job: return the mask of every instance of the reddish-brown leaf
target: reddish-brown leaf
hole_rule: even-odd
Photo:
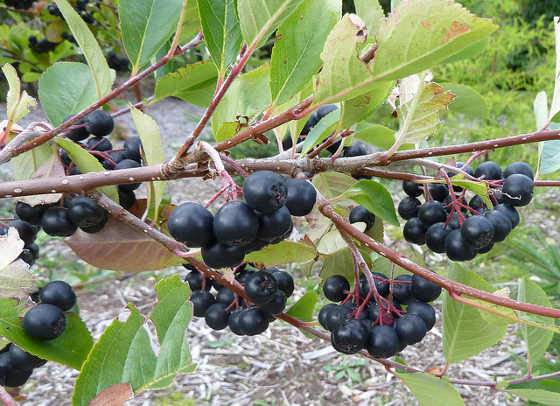
[[[95,399],[90,402],[89,406],[120,406],[124,405],[126,401],[133,399],[134,395],[130,384],[122,383],[120,384],[116,384],[109,387],[98,394]]]

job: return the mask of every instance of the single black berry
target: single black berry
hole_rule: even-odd
[[[388,296],[390,292],[390,281],[386,276],[381,273],[377,272],[373,272],[372,275],[376,289],[379,294],[384,297]],[[364,297],[368,294],[370,287],[367,279],[363,275],[360,279],[360,292]]]
[[[322,106],[310,115],[302,130],[300,134],[302,135],[306,135],[310,132],[312,128],[316,126],[321,119],[333,111],[337,110],[338,106],[332,104],[328,105]]]
[[[240,246],[247,245],[256,239],[259,228],[259,220],[256,214],[248,205],[241,201],[231,201],[222,206],[216,214],[214,218],[213,229],[217,241],[224,244]],[[272,230],[263,230],[265,234],[274,232]]]
[[[476,255],[476,249],[465,240],[462,235],[461,230],[453,230],[447,235],[445,242],[445,248],[448,258],[454,261],[467,261],[473,259]]]
[[[534,184],[532,179],[522,174],[513,174],[505,179],[502,189],[502,193],[504,197],[504,202],[512,206],[519,207],[528,205],[531,202],[533,195]]]
[[[512,229],[512,225],[511,221],[506,214],[500,211],[496,210],[491,210],[484,213],[484,217],[493,225],[494,229],[494,233],[493,242],[500,242],[504,240],[511,233]]]
[[[251,308],[243,311],[239,317],[239,321],[241,329],[245,332],[246,335],[251,336],[257,335],[263,333],[268,328],[269,324],[268,318],[266,314],[261,310],[257,308]]]
[[[45,365],[47,361],[39,358],[25,351],[19,347],[14,344],[9,344],[7,353],[9,354],[12,367],[18,370],[27,371],[35,369]]]
[[[441,287],[430,281],[418,275],[413,275],[412,280],[412,295],[417,299],[423,302],[430,302],[436,300],[440,295],[442,290]]]
[[[278,290],[278,285],[272,274],[266,271],[261,271],[253,274],[246,280],[245,291],[250,300],[256,304],[261,305],[270,302],[275,294]]]
[[[91,151],[106,152],[111,151],[113,148],[112,143],[106,138],[97,137],[93,137],[89,139],[88,139],[86,143],[86,148]],[[100,158],[101,160],[104,158]]]
[[[480,212],[487,209],[487,206],[479,195],[475,195],[469,202],[469,206],[475,210],[479,212]]]
[[[66,327],[66,317],[64,313],[59,307],[49,304],[39,304],[28,311],[23,318],[23,327],[26,333],[31,337],[40,340],[51,340],[61,336]]]
[[[86,197],[80,197],[73,199],[69,205],[68,211],[68,215],[71,221],[81,229],[87,232],[90,231],[100,231],[107,222],[109,218],[108,212],[103,208],[93,199]]]
[[[429,192],[432,198],[437,201],[442,202],[449,196],[449,190],[447,186],[443,184],[430,184],[428,187]]]
[[[259,240],[271,243],[284,238],[293,228],[292,218],[290,212],[287,207],[284,206],[277,210],[271,214],[260,214],[258,217],[259,226],[257,236]],[[219,235],[217,231],[215,235]],[[217,214],[216,219],[219,218]]]
[[[406,240],[407,241],[416,244],[421,245],[426,242],[426,232],[427,230],[425,224],[417,217],[413,217],[406,222],[403,229],[403,234]]]
[[[392,294],[394,299],[401,303],[405,303],[409,301],[413,298],[412,293],[412,275],[400,275],[395,278],[396,283],[392,283],[391,288]]]
[[[192,270],[185,276],[185,280],[188,284],[192,292],[202,290],[204,285],[205,290],[210,290],[212,284],[211,284],[209,280],[205,280],[205,279],[201,272],[196,270]]]
[[[244,196],[248,206],[262,213],[269,214],[277,210],[281,207],[286,204],[288,196],[288,191],[287,180],[282,176],[270,171],[257,171],[246,178],[243,188]]]
[[[206,312],[210,306],[215,303],[215,299],[213,295],[209,292],[205,290],[192,291],[191,300],[193,308],[193,315],[197,317],[204,317]]]
[[[329,320],[331,315],[331,312],[336,310],[339,306],[337,304],[333,303],[329,303],[321,308],[318,315],[318,320],[322,327],[327,330],[330,330]]]
[[[133,207],[136,202],[136,197],[134,191],[125,190],[121,190],[119,187],[118,191],[119,199],[119,203],[123,208],[127,210]]]
[[[395,330],[399,338],[399,340],[407,345],[415,344],[421,341],[425,336],[428,330],[426,324],[421,317],[415,314],[406,314],[395,321]]]
[[[96,110],[88,115],[86,119],[86,128],[89,133],[95,136],[99,137],[103,137],[109,135],[113,131],[114,127],[114,121],[111,115],[103,110]]]
[[[207,266],[218,269],[237,266],[242,262],[245,255],[244,247],[232,246],[219,243],[214,243],[209,245],[202,247],[201,253],[204,261]]]
[[[286,303],[287,299],[286,295],[283,291],[279,290],[273,295],[272,300],[264,304],[259,306],[262,310],[269,314],[274,315],[282,313],[286,307]]]
[[[132,136],[127,138],[124,144],[124,154],[127,159],[133,160],[139,163],[142,161],[142,156],[141,152],[142,146],[142,142],[138,136]]]
[[[364,142],[360,141],[355,141],[352,145],[344,150],[343,157],[356,157],[363,156],[371,154],[373,150],[372,146]]]
[[[417,198],[408,196],[401,200],[398,206],[398,213],[403,219],[408,220],[414,217],[417,217],[419,208],[421,206],[421,202]]]
[[[516,209],[516,208],[511,205],[507,204],[498,204],[500,205],[496,206],[496,210],[506,215],[510,221],[512,225],[512,229],[518,226],[520,222],[520,218],[519,214]]]
[[[50,236],[67,237],[72,235],[77,231],[77,227],[71,220],[68,214],[68,209],[60,207],[53,207],[46,210],[42,218],[41,225],[44,231]]]
[[[389,326],[375,326],[369,335],[366,347],[371,356],[378,358],[389,358],[397,353],[399,346],[399,339],[395,329]]]
[[[22,370],[12,369],[6,378],[6,387],[15,388],[25,385],[31,376],[34,370]]]
[[[39,297],[41,303],[45,303],[57,306],[64,311],[70,310],[76,303],[76,296],[71,286],[63,281],[54,281],[49,283],[40,290]]]
[[[344,276],[338,275],[333,275],[326,279],[325,283],[323,285],[323,292],[326,298],[334,302],[339,302],[343,300],[347,295],[350,288],[348,280]]]
[[[504,171],[503,176],[507,179],[511,175],[515,174],[519,174],[524,175],[528,177],[532,180],[534,180],[534,174],[533,170],[530,165],[524,162],[516,162],[509,165]]]
[[[31,224],[25,221],[21,220],[13,220],[8,223],[8,227],[12,229],[12,227],[16,229],[19,235],[20,239],[24,241],[25,245],[29,245],[33,243],[36,237],[37,233],[37,228]]]
[[[426,234],[426,244],[433,252],[440,253],[445,253],[445,241],[448,235],[452,230],[442,222],[440,222],[432,225],[427,229]]]
[[[331,341],[334,348],[338,351],[345,354],[354,354],[365,348],[368,337],[367,331],[359,320],[352,319],[348,321],[331,333]]]
[[[412,181],[404,181],[402,186],[404,191],[408,196],[412,197],[416,197],[420,196],[423,192],[423,187],[420,185]]]
[[[67,138],[75,142],[83,141],[88,138],[90,134],[86,128],[84,120],[83,119],[76,122],[68,131],[65,135]],[[64,120],[66,121],[71,117],[68,117]]]
[[[235,294],[230,289],[223,287],[218,290],[218,291],[216,295],[216,301],[225,305],[228,306],[235,301]]]
[[[407,310],[407,314],[414,314],[420,317],[425,323],[428,331],[432,329],[435,324],[436,320],[436,316],[435,309],[430,305],[424,302],[418,301],[412,301],[408,303]]]
[[[241,310],[236,310],[231,313],[228,319],[228,326],[233,333],[237,335],[242,336],[246,334],[246,333],[241,323],[241,317],[245,311],[240,309]]]
[[[445,222],[447,215],[444,207],[442,203],[438,201],[429,201],[420,206],[418,213],[418,217],[426,227],[428,227],[436,223],[441,222]]]
[[[502,179],[502,171],[498,164],[492,161],[488,161],[479,165],[475,171],[474,176],[478,178],[482,178],[485,180],[498,180]]]
[[[464,240],[477,250],[486,246],[493,242],[494,234],[494,227],[490,221],[486,217],[479,215],[475,215],[466,219],[462,226],[461,230]]]
[[[375,221],[375,215],[367,210],[365,207],[360,205],[353,208],[350,213],[349,218],[350,223],[352,224],[356,223],[361,222],[366,224],[366,230],[370,229],[374,225]]]
[[[214,217],[208,210],[199,204],[190,202],[186,202],[176,207],[171,214],[168,223],[168,228],[171,235],[177,240],[184,243],[188,246],[193,248],[207,246],[213,239],[213,227]]]
[[[16,202],[16,214],[20,219],[33,225],[39,225],[43,214],[45,210],[45,206],[41,205],[31,206],[23,202]]]
[[[287,181],[288,195],[286,205],[289,210],[291,215],[296,216],[306,216],[311,212],[316,202],[317,194],[315,187],[311,183],[306,180],[298,179],[290,179]]]
[[[204,316],[207,325],[211,328],[215,330],[221,330],[225,329],[228,325],[228,321],[230,313],[226,309],[226,305],[220,303],[216,303],[209,306]]]
[[[279,289],[285,293],[287,297],[292,296],[294,289],[294,281],[291,275],[287,272],[276,269],[270,269],[268,270],[276,281]]]

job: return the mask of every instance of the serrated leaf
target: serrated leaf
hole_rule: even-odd
[[[305,155],[313,148],[319,144],[332,134],[336,127],[340,117],[341,111],[337,109],[328,114],[321,119],[311,130],[305,139],[301,151],[301,155]]]
[[[279,28],[277,34],[278,39],[273,48],[271,61],[270,84],[274,105],[280,105],[288,101],[300,91],[320,68],[322,63],[320,55],[329,32],[340,18],[341,12],[341,0],[308,0],[303,2]]]
[[[430,68],[438,64],[469,55],[466,51],[490,35],[498,27],[489,20],[476,17],[459,4],[446,0],[403,0],[379,29],[377,53],[372,63],[366,64],[359,59],[361,46],[366,40],[364,23],[354,15],[346,15],[334,29],[328,39],[322,55],[325,67],[319,76],[316,103],[330,103],[354,98],[371,90],[371,86],[376,82],[403,78]]]
[[[58,126],[69,116],[77,113],[93,103],[97,100],[96,85],[90,70],[87,65],[75,62],[58,62],[47,69],[40,78],[38,92],[41,105],[47,116],[53,125]]]
[[[385,15],[383,9],[380,4],[378,0],[354,0],[354,4],[356,9],[356,13],[365,23],[368,29],[369,37],[375,38],[378,32],[385,20]]]
[[[198,0],[198,10],[205,41],[212,60],[220,73],[223,78],[228,67],[234,63],[241,47],[242,37],[237,14],[237,0]]]
[[[243,0],[238,2],[238,12],[240,23],[242,33],[246,43],[251,45],[260,46],[278,27],[304,0]]]
[[[105,169],[97,159],[86,150],[76,143],[75,143],[68,139],[64,138],[56,137],[55,142],[68,153],[72,161],[79,169],[81,173],[100,172],[105,172]],[[119,202],[117,187],[115,186],[107,186],[99,188],[100,190],[115,202]]]
[[[317,254],[316,250],[310,245],[287,240],[285,240],[277,244],[270,245],[259,251],[248,254],[245,258],[245,262],[253,262],[263,264],[267,266],[273,266],[290,263],[305,263],[315,258]]]
[[[164,163],[165,159],[165,154],[163,148],[160,130],[156,121],[148,115],[131,106],[131,114],[137,131],[142,142],[142,149],[145,157],[146,165],[155,165]],[[158,222],[160,206],[167,188],[166,182],[160,181],[154,181],[149,183],[148,194],[148,217],[156,223]]]
[[[157,81],[155,92],[156,100],[160,100],[166,97],[177,97],[185,101],[200,107],[204,107],[208,106],[212,98],[216,85],[218,75],[215,67],[213,63],[207,61],[187,65],[181,68],[176,71],[166,75]]]
[[[551,331],[545,331],[539,328],[531,327],[524,325],[520,327],[527,346],[528,354],[527,353],[528,363],[533,366],[541,360],[550,344],[555,334]],[[518,301],[526,303],[530,303],[548,307],[552,307],[551,301],[541,287],[527,278],[523,278],[519,282],[518,297]],[[553,319],[535,315],[531,315],[524,313],[518,313],[521,318],[528,318],[532,321],[543,324],[555,326]]]
[[[150,60],[164,45],[176,30],[183,5],[183,0],[120,0],[119,7],[120,26],[122,34],[124,47],[133,66],[133,72],[136,72],[148,64]]]
[[[308,291],[293,305],[290,308],[287,312],[287,314],[300,320],[307,322],[313,321],[313,315],[315,307],[318,301],[318,294],[313,291]]]
[[[126,224],[111,218],[101,232],[94,234],[83,233],[80,229],[72,236],[65,240],[66,244],[73,250],[76,255],[86,262],[98,268],[124,272],[138,272],[158,270],[182,264],[183,260],[141,231],[132,228]],[[146,228],[151,227],[146,223]]]
[[[365,119],[374,112],[376,108],[380,106],[387,97],[390,89],[394,86],[394,82],[390,81],[385,82],[378,82],[373,85],[371,90],[367,93],[346,101],[342,102],[342,116],[339,128],[349,128],[353,125]]]
[[[443,314],[444,328],[443,347],[445,357],[448,363],[457,363],[477,354],[499,342],[507,332],[507,324],[501,323],[490,323],[481,315],[479,310],[460,303],[454,300],[446,293],[444,297]],[[457,267],[452,269],[449,276],[453,280],[481,290],[492,291],[491,285],[474,272]]]
[[[505,392],[511,393],[522,398],[527,401],[536,402],[544,405],[557,406],[560,402],[560,393],[548,391],[540,389],[510,389]]]
[[[457,406],[464,405],[464,401],[454,387],[444,378],[439,378],[426,373],[395,373],[401,379],[416,398],[421,406]]]
[[[216,109],[212,119],[212,128],[216,141],[223,141],[229,138],[232,134],[231,125],[237,126],[240,120],[246,121],[265,109],[271,102],[271,97],[268,77],[270,70],[270,65],[264,65],[239,77],[232,85]]]
[[[313,177],[312,182],[322,195],[329,199],[333,199],[343,194],[355,181],[351,176],[342,173],[334,172],[323,172]]]
[[[1,68],[8,83],[9,89],[6,98],[7,119],[10,125],[16,123],[27,115],[32,107],[35,107],[37,103],[34,98],[28,95],[26,91],[21,92],[21,84],[15,68],[11,64],[6,64]]]
[[[448,92],[441,86],[432,82],[426,84],[421,75],[420,80],[416,81],[416,85],[410,98],[400,106],[400,125],[394,148],[395,152],[399,147],[405,143],[410,143],[417,144],[423,141],[435,132],[440,122],[440,114],[447,110],[448,106],[454,99],[453,93]],[[401,101],[410,95],[405,95],[401,94]]]
[[[363,206],[369,211],[387,222],[396,226],[400,225],[399,224],[394,205],[390,192],[381,184],[372,180],[360,180],[344,193],[344,195],[359,204]]]
[[[159,347],[159,357],[154,353],[146,327],[146,320],[133,305],[129,305],[130,315],[124,323],[116,319],[105,331],[90,353],[75,386],[72,403],[77,406],[85,406],[103,390],[119,383],[129,383],[136,394],[146,389],[159,389],[170,385],[178,373],[192,372],[193,367],[184,332],[192,317],[192,306],[189,302],[190,291],[177,275],[160,281],[156,287],[158,301],[149,318],[157,330]]]
[[[109,68],[108,64],[98,43],[94,36],[80,16],[68,2],[67,0],[54,0],[67,23],[73,35],[80,47],[89,66],[95,85],[97,98],[100,98],[110,91],[114,80],[114,75]]]
[[[24,309],[15,300],[7,299],[0,299],[0,335],[6,338],[28,352],[41,358],[63,364],[77,370],[80,370],[93,344],[93,340],[85,324],[81,320],[77,314],[73,313],[67,313],[67,324],[64,333],[59,337],[53,340],[47,341],[41,341],[30,338],[23,329],[20,316]]]
[[[361,140],[369,144],[373,145],[387,151],[394,143],[395,141],[395,131],[387,127],[377,124],[372,124],[361,128],[354,133],[354,138]]]
[[[471,119],[485,119],[488,115],[488,106],[481,94],[471,87],[465,85],[453,83],[441,83],[440,85],[447,91],[452,93],[455,97],[453,101],[449,106],[449,111],[453,113],[460,114]]]

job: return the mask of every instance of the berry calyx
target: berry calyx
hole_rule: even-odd
[[[42,304],[43,303],[54,305],[60,308],[61,310],[66,311],[70,310],[76,303],[76,296],[71,286],[63,281],[53,281],[44,286],[39,293],[39,298]]]
[[[171,235],[177,240],[184,243],[188,246],[194,248],[206,246],[214,239],[213,228],[214,217],[208,210],[199,204],[190,202],[186,202],[176,207],[173,211],[168,221],[168,228]]]
[[[66,327],[66,317],[62,310],[58,307],[50,304],[39,304],[28,311],[23,318],[23,327],[26,333],[31,337],[40,340],[52,340],[62,335]]]

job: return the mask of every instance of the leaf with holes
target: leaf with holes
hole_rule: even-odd
[[[80,16],[69,3],[67,0],[55,0],[57,5],[73,35],[80,47],[88,64],[92,76],[95,82],[95,86],[97,98],[100,98],[108,93],[111,89],[115,76],[109,67],[101,49],[95,37],[89,29],[86,23],[82,20]]]
[[[314,247],[310,245],[302,243],[285,240],[277,244],[270,245],[256,252],[248,254],[245,258],[245,262],[253,262],[263,264],[267,266],[273,266],[290,263],[304,263],[316,258],[317,253]]]
[[[395,373],[405,384],[417,399],[420,406],[460,406],[464,405],[464,401],[454,387],[444,378],[442,379],[426,373]]]
[[[73,250],[76,255],[89,264],[99,268],[124,272],[138,272],[158,270],[182,264],[184,261],[143,232],[123,223],[111,218],[101,232],[94,234],[89,234],[79,230],[72,236],[65,240],[66,244]],[[146,223],[146,228],[151,227]]]
[[[158,300],[147,321],[133,305],[129,305],[130,314],[125,322],[114,320],[106,330],[91,351],[83,367],[74,389],[73,402],[74,406],[86,406],[102,391],[117,384],[129,384],[135,394],[148,390],[165,388],[172,384],[177,374],[193,372],[195,366],[192,362],[186,337],[186,329],[192,317],[192,306],[189,301],[190,291],[187,285],[177,275],[162,280],[155,286]],[[159,349],[158,356],[154,352],[148,331],[148,322],[155,327]]]
[[[72,312],[67,313],[67,324],[63,334],[59,337],[53,340],[47,341],[41,341],[30,338],[23,329],[20,317],[22,316],[25,311],[24,307],[18,304],[17,300],[7,299],[0,299],[0,335],[22,348],[26,351],[43,359],[52,361],[80,370],[93,344],[93,339],[85,324],[81,320],[78,315]]]
[[[394,205],[390,192],[381,184],[372,180],[360,180],[344,193],[345,196],[353,200],[357,203],[363,206],[369,211],[387,222],[396,226],[400,225],[399,224]]]
[[[371,38],[375,38],[380,28],[385,20],[385,15],[383,9],[380,4],[378,0],[354,0],[356,10],[356,14],[362,18],[366,25],[368,29],[368,36]]]

